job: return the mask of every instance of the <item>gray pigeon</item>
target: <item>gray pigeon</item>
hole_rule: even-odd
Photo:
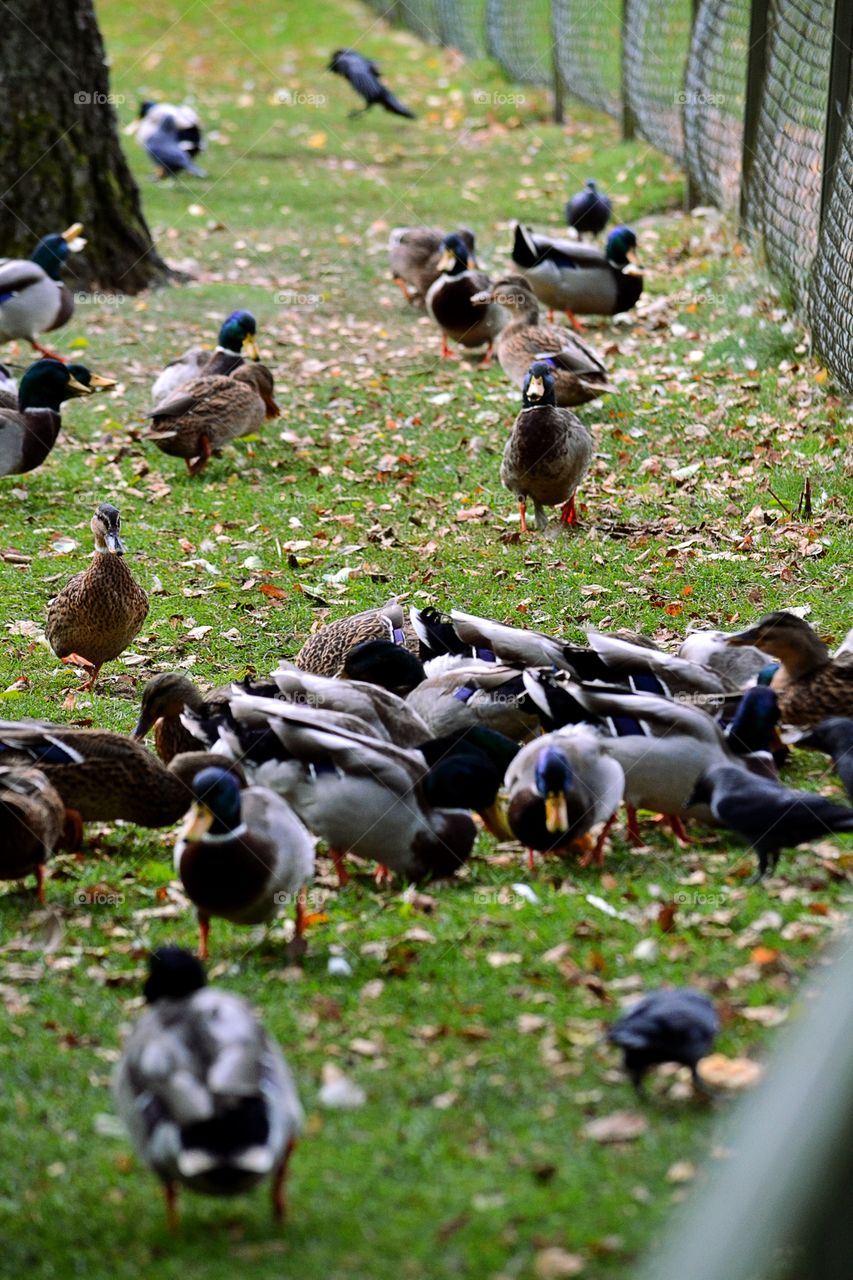
[[[175,176],[183,172],[202,178],[207,177],[206,172],[199,167],[188,153],[180,146],[179,131],[176,123],[172,115],[166,115],[160,122],[158,128],[145,140],[145,149],[157,168],[156,177]]]
[[[842,783],[849,799],[853,804],[853,718],[836,716],[821,720],[815,727],[798,738],[794,743],[796,747],[821,751],[831,756],[838,776]]]

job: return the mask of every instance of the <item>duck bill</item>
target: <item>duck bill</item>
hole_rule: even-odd
[[[125,548],[117,532],[111,530],[106,535],[106,541],[107,551],[112,554],[123,555],[125,552]]]
[[[747,628],[745,630],[725,636],[724,642],[728,645],[735,647],[740,647],[757,645],[759,638],[756,628]]]
[[[153,721],[150,716],[143,712],[140,716],[130,736],[135,740],[143,740],[152,727]]]
[[[478,268],[478,264],[476,259],[473,255],[469,255],[467,259],[467,270],[474,270]]]
[[[567,831],[568,827],[568,817],[566,797],[562,792],[546,794],[545,801],[545,823],[546,829],[551,835]]]
[[[503,794],[499,793],[492,804],[487,808],[480,811],[480,815],[488,831],[500,841],[514,841],[516,837],[509,824],[506,798]]]
[[[62,238],[68,245],[70,252],[78,252],[85,246],[87,242],[81,235],[83,228],[83,223],[76,222],[69,227],[66,231],[62,233]]]
[[[543,378],[538,377],[533,377],[530,382],[527,393],[529,399],[541,399],[544,397],[545,389]]]
[[[79,395],[89,395],[93,393],[92,386],[88,386],[69,374],[67,382],[68,389],[72,390]]]
[[[183,839],[188,842],[201,841],[213,825],[214,814],[203,805],[196,803],[192,806],[188,824],[183,832]]]
[[[442,274],[452,270],[455,264],[455,256],[449,249],[445,249],[442,253],[437,264],[437,270]]]
[[[256,340],[253,335],[249,335],[244,339],[243,346],[243,350],[248,352],[252,360],[256,362],[260,360],[260,355]]]
[[[117,384],[115,380],[107,378],[97,374],[91,374],[89,387],[93,389],[95,388],[104,389],[115,387]]]

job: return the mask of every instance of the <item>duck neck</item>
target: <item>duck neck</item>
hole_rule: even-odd
[[[831,654],[819,636],[812,631],[799,636],[796,644],[790,644],[784,640],[774,645],[773,654],[781,661],[785,674],[792,680],[802,679],[829,665],[831,661]]]

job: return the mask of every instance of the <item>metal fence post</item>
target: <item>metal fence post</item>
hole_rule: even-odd
[[[841,140],[851,87],[851,44],[853,40],[853,0],[835,0],[826,121],[822,170],[821,223],[829,204],[835,164]]]
[[[627,35],[631,19],[630,10],[631,0],[622,0],[621,37],[621,88],[622,110],[622,138],[627,141],[634,138],[636,133],[636,118],[628,100],[627,84],[628,80],[628,63],[626,55]]]
[[[746,232],[749,197],[749,184],[751,171],[756,152],[761,105],[765,87],[769,13],[769,0],[752,0],[750,18],[749,40],[747,60],[741,176],[739,220],[740,234]]]
[[[685,140],[684,155],[684,160],[686,175],[684,194],[686,212],[690,212],[701,200],[701,195],[690,169],[688,150],[686,144],[687,130],[685,117],[691,104],[687,100],[687,85],[690,62],[697,19],[700,6],[700,0],[691,0],[691,33],[690,48],[685,66],[683,82],[682,127]],[[697,109],[699,104],[693,103],[693,110]]]
[[[551,12],[551,22],[550,26],[552,49],[552,73],[554,100],[554,123],[563,125],[565,116],[565,99],[563,79],[561,74],[558,47],[558,35],[556,27],[554,8],[553,3],[550,8]]]

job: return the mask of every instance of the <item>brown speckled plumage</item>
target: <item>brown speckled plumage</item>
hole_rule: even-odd
[[[375,609],[328,623],[308,638],[293,660],[296,666],[303,670],[330,677],[338,674],[348,654],[356,645],[369,640],[401,640],[405,648],[416,655],[419,651],[418,638],[408,618],[396,602],[391,601],[380,609]]]
[[[244,364],[230,376],[204,376],[193,380],[159,403],[149,415],[153,420],[153,427],[147,436],[161,451],[171,456],[184,458],[193,473],[201,471],[212,451],[237,438],[257,431],[265,421],[280,415],[273,397],[273,380],[270,371],[260,363]]]
[[[167,765],[178,753],[198,751],[199,742],[182,724],[180,717],[186,706],[203,717],[208,709],[226,703],[231,696],[231,685],[223,685],[203,694],[185,673],[166,672],[153,677],[143,689],[139,718],[131,736],[141,741],[153,726],[155,751]],[[259,696],[275,696],[278,691],[274,681],[268,680],[260,682],[241,682],[241,687]]]
[[[762,618],[753,626],[729,638],[728,642],[737,645],[754,645],[778,659],[781,664],[780,670],[772,677],[771,686],[777,695],[782,722],[805,728],[814,726],[828,716],[853,716],[853,654],[845,652],[833,657],[825,644],[806,621],[785,611],[778,611]]]
[[[17,879],[36,873],[41,885],[42,869],[59,844],[63,829],[65,810],[61,798],[42,772],[36,769],[24,768],[0,768],[0,879]]]
[[[101,665],[119,656],[138,634],[149,610],[148,596],[135,580],[123,558],[123,547],[119,538],[120,518],[116,509],[107,503],[100,505],[92,521],[96,550],[90,567],[73,576],[48,606],[46,636],[54,652],[62,659],[77,654],[94,667],[93,684]]]
[[[545,507],[569,503],[590,465],[593,453],[592,437],[583,423],[568,409],[543,404],[524,409],[519,413],[504,452],[500,473],[501,483],[522,502],[529,498],[534,502],[536,526],[541,530],[548,524]]]

